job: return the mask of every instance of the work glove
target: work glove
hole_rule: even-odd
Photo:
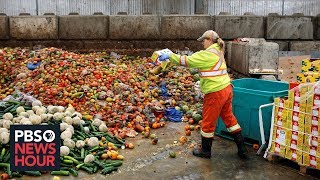
[[[159,56],[159,61],[164,61],[168,59],[169,59],[170,56],[173,52],[169,49],[163,49],[159,51],[160,55]]]
[[[165,54],[167,53],[160,55],[159,57],[159,61],[165,61],[165,60],[169,59],[169,54]]]

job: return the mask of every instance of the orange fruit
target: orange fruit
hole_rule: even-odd
[[[182,144],[186,143],[187,142],[187,138],[185,136],[181,136],[179,140]]]
[[[185,131],[191,130],[190,129],[190,125],[186,125],[185,127]]]
[[[191,135],[191,131],[190,130],[186,130],[185,133],[188,137],[189,136]]]

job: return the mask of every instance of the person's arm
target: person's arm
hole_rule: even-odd
[[[212,59],[212,54],[210,54],[210,52],[202,50],[195,53],[190,56],[181,55],[175,54],[174,53],[170,55],[170,62],[171,62],[178,65],[184,66],[188,68],[209,69],[207,68],[212,66],[213,62],[208,61],[211,59]],[[218,57],[214,59],[218,59],[216,61],[220,58]]]

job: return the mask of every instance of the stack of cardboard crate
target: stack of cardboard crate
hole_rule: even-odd
[[[275,103],[274,110],[274,122],[272,142],[269,152],[273,153],[294,161],[301,165],[318,169],[320,169],[320,140],[319,136],[320,132],[320,125],[319,121],[320,115],[320,83],[314,83],[312,84],[302,84],[289,91],[288,98],[275,98],[274,103]]]
[[[315,82],[320,80],[320,59],[304,59],[303,61],[302,59],[301,69],[301,73],[298,73],[297,76],[297,82],[303,83],[310,82]]]

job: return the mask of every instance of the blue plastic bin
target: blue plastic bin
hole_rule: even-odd
[[[289,87],[289,84],[285,82],[264,80],[251,78],[243,78],[241,79],[233,80],[232,83],[234,87],[233,90],[233,110],[234,114],[238,121],[242,129],[242,133],[245,138],[246,143],[251,144],[257,144],[261,145],[261,139],[259,125],[259,107],[264,104],[272,103],[275,97],[280,97],[287,96]],[[271,123],[272,107],[262,108],[263,126],[264,124],[265,136],[267,140],[269,137]],[[222,120],[219,118],[216,129],[215,134],[227,138],[231,138]]]

